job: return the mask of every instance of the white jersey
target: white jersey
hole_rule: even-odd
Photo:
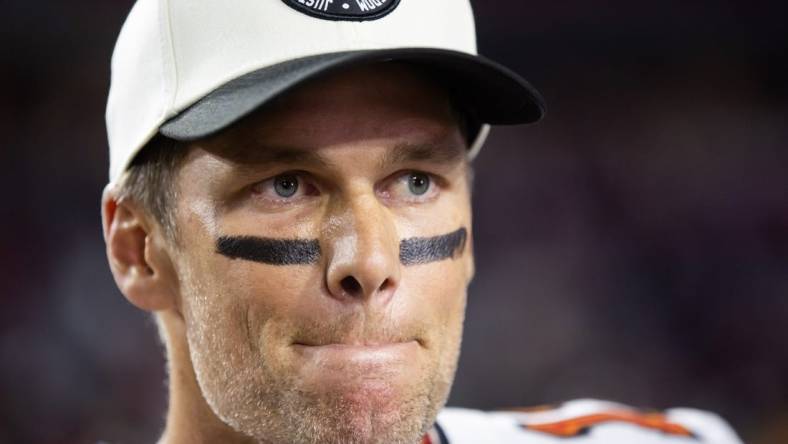
[[[676,408],[661,412],[645,412],[621,404],[595,400],[575,400],[554,408],[487,412],[460,408],[446,408],[439,413],[435,428],[422,440],[426,444],[648,444],[743,444],[727,423],[717,415],[703,411],[685,408]]]

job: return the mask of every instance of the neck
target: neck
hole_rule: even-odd
[[[252,439],[235,431],[216,416],[205,400],[199,387],[190,357],[184,322],[181,316],[173,311],[158,313],[160,326],[164,332],[168,358],[169,388],[169,405],[165,430],[158,444],[212,443],[216,442],[229,443],[253,443]]]

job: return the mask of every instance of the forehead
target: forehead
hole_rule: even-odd
[[[226,154],[241,158],[259,153],[259,146],[312,148],[339,145],[361,138],[400,139],[404,143],[422,140],[432,142],[441,138],[449,138],[459,131],[459,114],[454,108],[449,94],[435,79],[417,67],[398,63],[379,63],[344,69],[310,80],[269,103],[256,112],[238,122],[228,129],[201,142],[201,148],[220,149]]]

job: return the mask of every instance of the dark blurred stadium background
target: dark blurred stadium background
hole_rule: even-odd
[[[689,406],[716,411],[729,420],[749,444],[788,443],[788,34],[784,1],[525,2],[520,0],[476,1],[481,52],[518,70],[546,95],[548,118],[537,126],[497,129],[478,160],[475,199],[475,240],[478,274],[471,288],[463,353],[450,404],[486,408],[552,403],[578,397],[607,398],[645,407]],[[103,115],[112,45],[132,1],[34,2],[7,0],[0,3],[0,98],[0,181],[2,244],[0,251],[0,443],[154,442],[161,430],[166,403],[164,365],[153,323],[123,300],[107,271],[100,228],[99,198],[108,173]]]

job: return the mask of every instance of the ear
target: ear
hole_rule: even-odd
[[[113,184],[108,184],[102,195],[102,223],[107,255],[111,271],[119,289],[132,304],[146,311],[159,311],[178,307],[179,297],[177,278],[172,262],[168,245],[158,224],[152,221],[149,215],[136,204],[127,199],[118,200]]]

